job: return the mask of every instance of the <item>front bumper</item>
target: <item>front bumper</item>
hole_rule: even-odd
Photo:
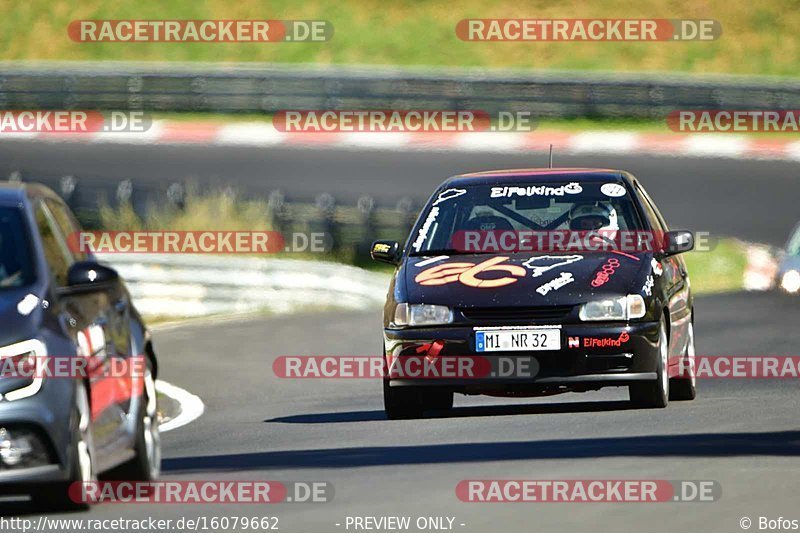
[[[633,382],[656,380],[660,359],[658,350],[659,322],[590,323],[535,326],[560,329],[561,350],[548,351],[477,352],[476,347],[476,331],[485,329],[477,326],[456,325],[447,327],[392,329],[384,329],[384,350],[389,362],[428,355],[428,359],[468,357],[482,359],[494,370],[477,376],[417,377],[390,374],[387,379],[390,387],[413,386],[446,387],[458,392],[479,393],[526,391],[592,390],[607,386],[627,385]],[[513,365],[524,362],[529,371],[520,373],[495,372],[499,367]],[[435,346],[435,356],[430,356],[431,346]]]
[[[22,429],[34,433],[48,454],[46,462],[25,466],[9,466],[0,461],[0,493],[11,493],[24,490],[30,484],[48,483],[69,480],[66,466],[70,452],[71,438],[70,425],[75,385],[74,381],[69,379],[45,379],[41,390],[34,396],[14,401],[0,400],[0,428],[6,428],[11,432]]]

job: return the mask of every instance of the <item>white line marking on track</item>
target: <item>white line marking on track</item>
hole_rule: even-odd
[[[197,419],[204,413],[205,407],[201,399],[197,396],[181,388],[164,381],[157,380],[156,385],[156,390],[160,393],[165,395],[176,401],[180,404],[181,408],[179,415],[159,426],[160,432],[167,432],[186,425]]]

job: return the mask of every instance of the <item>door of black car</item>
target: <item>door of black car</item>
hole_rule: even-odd
[[[663,271],[662,275],[670,316],[670,356],[674,362],[683,353],[688,337],[688,328],[691,318],[691,311],[689,297],[689,286],[688,275],[684,261],[678,254],[666,257],[656,251],[655,257],[661,264]],[[669,229],[663,217],[642,186],[637,181],[636,188],[640,201],[651,224],[651,228],[662,235]]]
[[[82,356],[86,357],[95,443],[98,449],[113,445],[122,437],[131,401],[131,379],[123,372],[129,359],[129,322],[127,298],[121,286],[104,290],[74,294],[69,293],[67,286],[67,271],[75,261],[88,259],[84,254],[69,249],[66,236],[79,228],[66,207],[57,201],[48,199],[39,202],[36,207],[36,218],[46,258],[51,270],[55,294],[55,304],[65,326]]]

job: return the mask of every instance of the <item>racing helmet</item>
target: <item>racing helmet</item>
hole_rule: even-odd
[[[571,208],[569,215],[569,222],[570,230],[577,231],[617,231],[619,228],[616,210],[609,203],[603,203],[598,202],[589,204],[577,204]]]

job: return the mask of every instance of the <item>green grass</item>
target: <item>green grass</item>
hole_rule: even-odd
[[[183,209],[166,202],[147,205],[146,216],[137,215],[130,202],[112,206],[103,198],[99,198],[99,208],[97,213],[78,212],[78,216],[86,228],[114,231],[162,231],[166,229],[173,231],[275,231],[271,207],[265,199],[249,199],[242,193],[232,188],[198,193],[194,184],[188,184]],[[314,260],[319,259],[371,267],[374,263],[360,253],[352,239],[342,239],[342,245],[336,250],[328,252],[284,252],[264,254],[239,254]],[[312,227],[307,222],[317,220],[317,212],[314,204],[288,204],[289,215],[283,219],[292,225],[285,232],[320,232],[319,228]],[[357,208],[350,206],[337,207],[336,218],[340,226],[352,230],[359,227]],[[376,217],[384,219],[398,216],[395,211],[376,209]]]
[[[176,417],[180,414],[180,405],[170,397],[167,396],[158,391],[157,395],[159,423],[163,423]]]
[[[694,294],[709,294],[734,291],[743,289],[743,277],[746,264],[746,257],[744,247],[739,241],[732,239],[724,239],[719,241],[714,249],[710,252],[696,251],[690,252],[684,255]]]
[[[122,231],[147,230],[162,230],[166,228],[177,231],[226,230],[230,231],[245,230],[252,231],[271,230],[270,210],[266,200],[250,200],[243,197],[232,189],[228,191],[216,191],[206,194],[197,194],[191,185],[186,192],[185,208],[181,209],[167,204],[156,204],[149,206],[147,217],[141,217],[135,213],[131,205],[126,203],[112,207],[101,200],[99,212],[99,221],[101,228]]]
[[[241,0],[233,3],[226,0],[122,0],[111,2],[100,0],[0,0],[0,56],[4,59],[185,61],[413,65],[628,71],[666,71],[796,76],[800,57],[800,11],[795,0],[672,0],[666,3],[661,0],[468,0],[455,3],[448,0],[349,1],[333,0]],[[711,18],[720,21],[724,30],[720,39],[710,42],[657,42],[653,43],[577,42],[461,42],[453,30],[461,18]],[[81,19],[322,19],[330,21],[336,30],[332,40],[325,43],[76,43],[66,35],[69,22]]]

